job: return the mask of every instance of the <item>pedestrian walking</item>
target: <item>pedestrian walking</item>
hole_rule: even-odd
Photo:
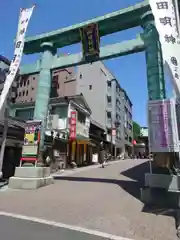
[[[100,149],[99,162],[102,166],[103,169],[104,167],[105,153],[104,145],[102,141],[100,144]]]

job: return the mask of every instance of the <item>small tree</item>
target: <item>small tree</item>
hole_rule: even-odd
[[[141,128],[139,124],[137,122],[133,121],[133,136],[134,140],[138,140],[138,139],[141,134],[140,129],[141,131]]]

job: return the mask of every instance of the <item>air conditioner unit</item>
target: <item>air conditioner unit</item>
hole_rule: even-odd
[[[59,116],[57,115],[49,115],[47,121],[47,129],[49,130],[53,130],[57,129],[58,125]]]

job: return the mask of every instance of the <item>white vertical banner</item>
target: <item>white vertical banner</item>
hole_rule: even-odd
[[[171,76],[172,83],[177,96],[180,96],[180,67],[179,69],[180,63],[180,51],[179,26],[179,22],[178,20],[179,16],[177,7],[176,0],[149,0],[150,5],[154,16],[155,22],[156,27],[159,34],[159,38],[161,43],[162,49],[163,58],[165,66],[168,70]]]
[[[3,91],[2,92],[0,96],[0,114],[2,114],[2,109],[7,97],[11,86],[14,80],[16,75],[19,68],[22,57],[24,47],[25,35],[28,25],[30,19],[33,12],[35,6],[34,6],[30,8],[25,8],[21,9],[20,14],[18,26],[18,30],[16,38],[15,48],[13,60],[12,60],[10,65],[8,74],[4,83]]]

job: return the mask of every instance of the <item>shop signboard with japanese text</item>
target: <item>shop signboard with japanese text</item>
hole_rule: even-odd
[[[75,140],[76,138],[76,132],[77,118],[77,111],[71,111],[70,116],[70,122],[69,137],[70,140]]]
[[[99,33],[98,24],[94,23],[80,29],[80,32],[82,44],[83,56],[86,61],[93,61],[93,59],[99,57],[100,47]]]
[[[159,38],[161,45],[162,49],[162,53],[164,62],[164,66],[168,71],[171,77],[172,83],[177,96],[179,97],[180,93],[180,67],[179,69],[180,61],[180,53],[179,24],[179,19],[178,21],[179,15],[178,10],[176,5],[174,4],[176,0],[175,1],[171,0],[149,0],[150,5],[154,16],[155,22],[156,27],[159,34]]]
[[[27,121],[26,123],[25,132],[24,143],[22,151],[22,156],[21,160],[24,161],[37,161],[40,140],[41,122],[42,121]]]
[[[28,25],[30,19],[34,8],[34,6],[30,8],[25,8],[21,9],[19,19],[17,35],[15,44],[15,48],[13,60],[11,62],[5,81],[3,89],[0,96],[0,112],[1,112],[7,97],[12,84],[14,80],[20,65],[21,60],[23,52],[24,47],[25,35]]]

